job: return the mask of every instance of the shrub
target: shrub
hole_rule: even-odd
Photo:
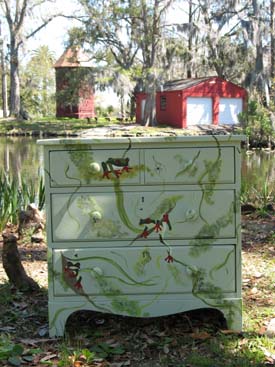
[[[244,133],[249,137],[250,143],[253,143],[253,145],[268,145],[269,140],[274,134],[272,123],[269,110],[261,104],[255,100],[251,100],[248,104],[247,110],[239,114],[239,120],[243,129]]]

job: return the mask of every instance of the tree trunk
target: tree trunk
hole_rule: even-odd
[[[156,95],[154,91],[151,91],[151,92],[147,94],[144,111],[144,116],[143,125],[146,126],[152,126],[156,125],[156,110],[155,101]]]
[[[1,48],[1,59],[2,77],[2,100],[3,116],[4,118],[8,117],[8,110],[7,91],[7,75],[6,68],[4,50],[3,43],[2,41]]]
[[[3,245],[2,260],[4,269],[8,277],[10,282],[17,288],[22,291],[30,292],[31,291],[35,291],[39,289],[39,285],[31,278],[27,275],[21,262],[20,255],[17,246],[17,236],[13,233],[7,230],[2,233],[3,239]]]
[[[152,126],[157,125],[156,114],[156,82],[157,82],[154,74],[150,72],[145,79],[146,80],[145,91],[146,95],[146,99],[144,111],[143,125],[146,126]]]
[[[19,65],[18,48],[15,43],[15,41],[13,41],[12,43],[11,41],[10,56],[11,60],[10,61],[10,115],[12,115],[18,117],[20,113],[20,88],[19,69]]]
[[[270,68],[271,86],[271,91],[272,97],[274,100],[275,92],[275,1],[271,0],[270,7],[271,16],[270,23],[270,33],[271,37],[270,54]]]
[[[189,0],[189,23],[190,29],[189,27],[188,42],[188,53],[187,72],[187,78],[192,78],[192,64],[191,66],[192,58],[192,44],[193,38],[192,40],[193,35],[193,31],[192,29],[193,25],[192,6],[192,1]]]

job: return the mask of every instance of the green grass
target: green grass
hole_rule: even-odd
[[[53,136],[71,136],[76,135],[83,130],[109,126],[114,125],[125,127],[135,124],[135,119],[133,122],[129,121],[121,122],[114,118],[108,120],[103,117],[98,118],[98,122],[91,118],[89,122],[87,119],[58,118],[52,117],[46,117],[24,121],[12,119],[0,119],[0,135],[20,135]],[[172,135],[187,135],[191,134],[186,129],[176,128],[163,124],[153,127],[147,127],[137,124],[133,129],[132,127],[130,133],[138,136],[153,135],[160,133],[158,132],[172,133]],[[119,131],[115,133],[119,135]]]
[[[111,121],[107,121],[107,119],[103,117],[98,119],[98,121],[85,119],[59,118],[59,119],[52,117],[44,117],[25,121],[13,119],[0,119],[0,134],[4,135],[7,134],[24,134],[28,135],[41,134],[58,135],[60,136],[70,134],[75,134],[81,130],[98,127],[102,127],[107,126],[111,124],[115,124],[126,125],[130,122],[119,122],[115,119],[111,119]]]

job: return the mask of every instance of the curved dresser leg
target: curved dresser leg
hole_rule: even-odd
[[[49,336],[52,337],[60,337],[64,335],[66,322],[68,318],[73,312],[77,311],[77,307],[64,307],[64,304],[49,303]]]
[[[230,307],[227,307],[223,309],[220,308],[220,311],[223,313],[226,320],[228,329],[236,331],[241,331],[242,329],[242,300],[240,299],[236,299],[234,300],[230,300]]]

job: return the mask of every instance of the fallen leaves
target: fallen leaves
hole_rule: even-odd
[[[211,338],[211,336],[208,332],[202,331],[203,332],[191,333],[190,336],[191,338],[201,340],[205,340]]]

